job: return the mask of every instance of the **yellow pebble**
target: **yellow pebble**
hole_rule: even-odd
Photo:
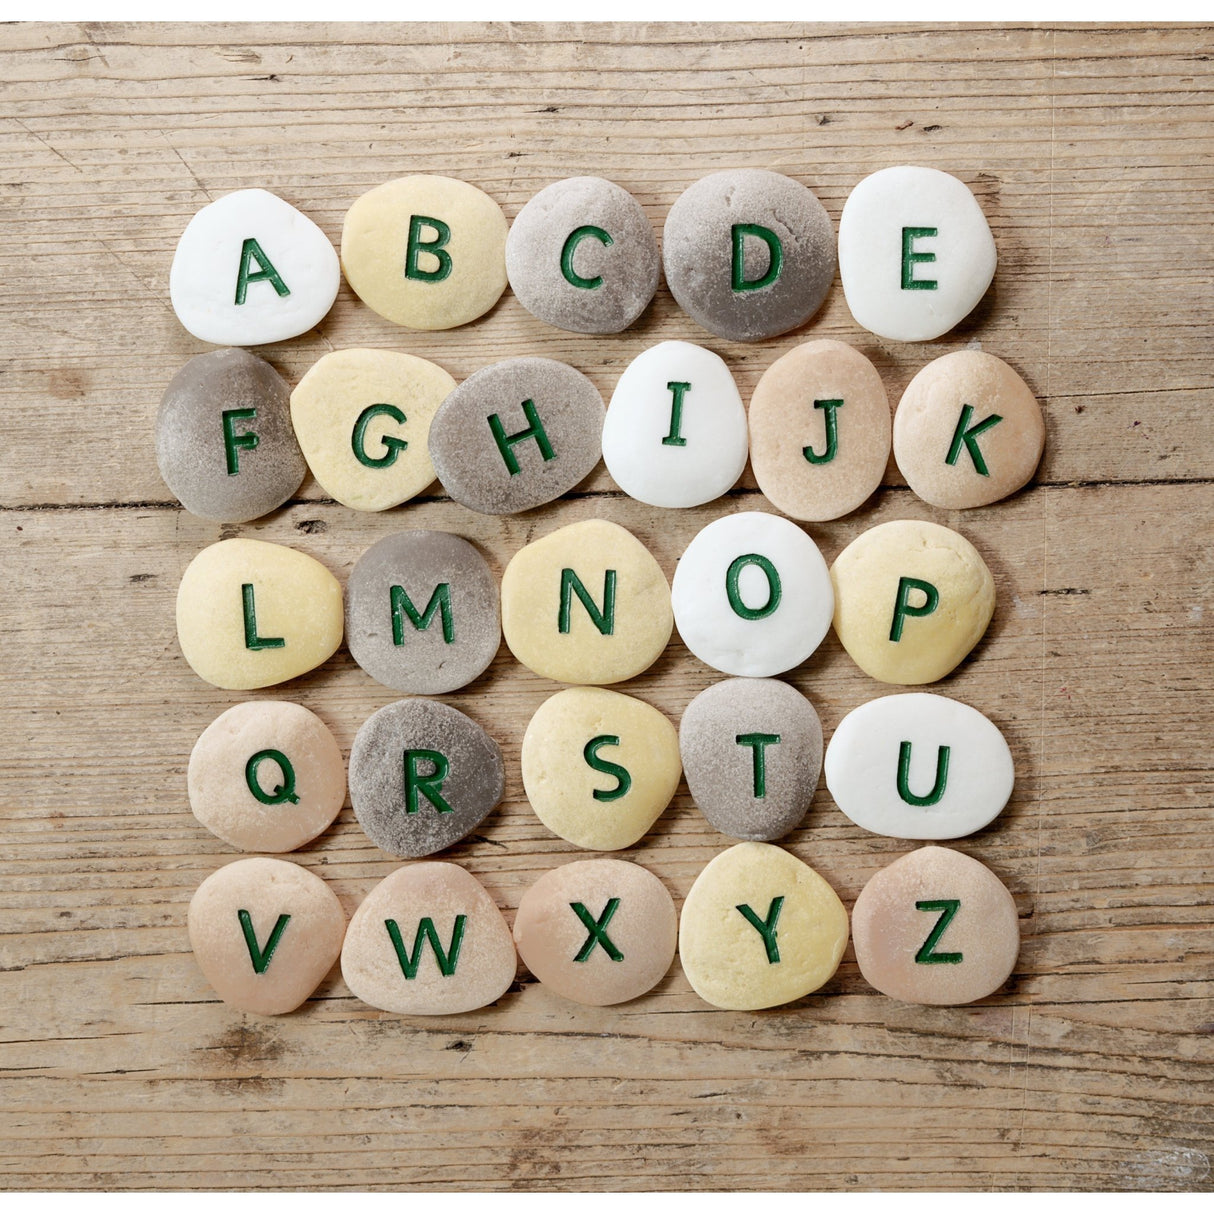
[[[526,794],[538,817],[550,830],[582,848],[614,851],[632,845],[646,833],[673,798],[682,772],[676,727],[658,710],[634,697],[597,687],[574,687],[555,694],[540,707],[528,725],[521,748],[522,777]]]
[[[565,526],[521,549],[508,563],[502,578],[502,625],[506,643],[516,658],[535,673],[560,682],[579,684],[610,684],[633,677],[649,667],[663,651],[672,633],[673,618],[669,585],[657,561],[628,530],[604,520],[592,519]]]
[[[821,987],[837,970],[848,939],[848,913],[831,886],[810,867],[782,848],[763,842],[743,842],[716,856],[700,873],[684,901],[680,922],[679,953],[685,974],[698,996],[715,1006],[734,1010],[755,1010],[791,1002]]]
[[[336,578],[318,561],[294,549],[262,541],[240,538],[217,542],[202,550],[187,567],[179,586],[176,608],[178,639],[187,662],[202,679],[224,689],[241,690],[272,686],[305,673],[327,660],[341,644],[343,632],[342,590]]]
[[[863,533],[840,553],[830,571],[835,593],[834,627],[842,645],[864,672],[884,683],[908,685],[931,683],[950,673],[982,637],[992,617],[995,600],[994,578],[977,550],[962,535],[935,523],[901,519],[876,526]]]
[[[387,182],[362,195],[347,212],[342,232],[341,265],[352,290],[375,312],[397,324],[420,330],[442,330],[469,323],[491,309],[506,287],[505,248],[508,224],[497,202],[467,182],[436,175],[415,175]]]
[[[291,419],[297,439],[312,473],[325,491],[344,505],[358,510],[379,511],[398,505],[417,495],[436,478],[428,450],[430,424],[439,407],[456,385],[454,378],[436,364],[408,354],[376,349],[346,349],[326,354],[306,373],[290,396]]]

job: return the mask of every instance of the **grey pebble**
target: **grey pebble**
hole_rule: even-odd
[[[438,408],[429,432],[429,454],[441,483],[452,499],[481,514],[512,514],[550,503],[584,479],[600,459],[605,406],[594,383],[574,368],[551,359],[524,357],[503,361],[477,371],[455,389]]]
[[[513,293],[527,310],[550,325],[573,332],[599,334],[617,333],[634,323],[652,299],[659,281],[660,259],[656,238],[641,205],[627,190],[604,178],[585,176],[558,181],[541,190],[523,207],[511,225],[505,249],[507,275]]]
[[[835,236],[825,208],[808,188],[793,179],[768,170],[740,169],[715,173],[697,181],[676,200],[667,215],[663,238],[663,256],[666,279],[675,300],[696,322],[719,337],[741,341],[759,341],[797,329],[819,309],[833,281],[836,264]],[[773,251],[766,237],[743,231],[741,225],[763,228],[778,240],[781,262],[772,282],[758,286],[772,271]],[[734,286],[735,239],[741,246],[741,290]]]
[[[307,466],[295,437],[290,416],[290,389],[270,364],[242,349],[228,347],[191,358],[176,374],[163,395],[155,425],[155,446],[158,465],[164,482],[187,510],[200,517],[218,522],[246,522],[271,512],[290,498],[305,477]]]
[[[441,694],[460,688],[476,679],[491,664],[501,641],[499,595],[496,579],[482,554],[467,540],[443,531],[411,530],[385,537],[367,549],[357,561],[349,577],[346,600],[346,643],[357,664],[371,677],[397,691],[419,695]]]
[[[474,829],[498,804],[504,792],[504,764],[499,746],[482,728],[460,711],[435,700],[412,698],[392,703],[374,713],[357,732],[350,755],[348,782],[352,808],[366,835],[381,849],[400,858],[421,858],[450,847]]]
[[[721,833],[747,841],[770,841],[782,837],[797,826],[807,812],[817,786],[823,755],[823,735],[818,715],[808,699],[788,684],[768,678],[734,678],[711,685],[688,704],[679,727],[680,751],[689,791],[707,820]]]

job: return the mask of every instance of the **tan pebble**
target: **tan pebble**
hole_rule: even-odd
[[[656,560],[640,542],[624,528],[604,520],[590,519],[560,528],[519,550],[507,565],[502,580],[502,627],[506,643],[516,658],[535,673],[557,681],[578,684],[609,684],[631,678],[648,668],[662,653],[674,627],[669,584]]]
[[[853,909],[853,936],[858,965],[866,981],[888,997],[911,1003],[950,1006],[969,1003],[990,995],[1006,982],[1016,964],[1020,940],[1017,910],[1011,894],[996,875],[978,861],[953,849],[927,846],[903,856],[874,875],[861,892]]]
[[[293,1011],[311,995],[339,957],[346,923],[338,898],[322,879],[296,864],[282,860],[260,857],[231,862],[207,878],[193,895],[188,912],[188,933],[197,963],[216,993],[227,1003],[242,1010],[269,1016]]]
[[[439,175],[414,175],[387,182],[362,195],[349,209],[343,225],[340,262],[351,288],[376,313],[397,324],[420,330],[442,330],[469,323],[484,314],[497,302],[506,287],[505,244],[509,226],[499,206],[484,192],[465,182]]]
[[[313,475],[327,493],[350,508],[377,512],[398,505],[417,495],[436,479],[428,448],[430,425],[440,405],[456,385],[455,379],[435,363],[401,352],[370,349],[346,349],[325,354],[303,377],[289,398],[294,432]]]
[[[777,846],[762,842],[743,842],[716,856],[700,873],[684,901],[680,920],[679,951],[684,972],[699,997],[716,1006],[736,1010],[755,1010],[791,1002],[820,988],[836,972],[848,939],[848,913],[830,885],[809,866]]]
[[[570,862],[546,873],[522,896],[515,919],[514,939],[523,962],[542,984],[564,997],[586,1005],[605,1006],[632,1000],[652,989],[666,975],[674,958],[677,940],[677,914],[672,898],[660,880],[645,868],[627,861],[606,858]]]
[[[771,365],[759,380],[749,406],[750,458],[760,490],[780,510],[796,520],[823,521],[839,518],[861,506],[880,485],[890,455],[891,431],[889,403],[881,377],[870,361],[852,347],[836,340],[819,340],[798,345]]]
[[[177,592],[176,615],[179,644],[189,665],[205,681],[228,690],[246,690],[274,685],[308,672],[328,659],[340,645],[343,633],[342,588],[334,576],[316,560],[299,551],[266,541],[239,538],[220,541],[202,550],[187,567]]]
[[[598,850],[616,850],[630,846],[645,834],[668,805],[678,786],[682,768],[675,726],[653,706],[621,693],[594,687],[574,687],[557,693],[540,706],[528,725],[521,748],[522,777],[527,796],[538,817],[550,830],[580,847]]]
[[[937,524],[914,520],[898,520],[872,527],[841,551],[830,571],[835,593],[834,629],[845,649],[867,675],[890,684],[917,685],[937,681],[952,671],[982,637],[994,612],[995,589],[992,575],[977,550],[962,535]]]
[[[937,359],[925,366],[907,386],[894,417],[893,442],[896,462],[912,490],[927,502],[943,508],[972,508],[996,502],[1020,489],[1030,480],[1043,454],[1046,427],[1039,404],[1026,383],[1010,366],[995,356],[974,350],[960,350]]]
[[[229,844],[245,851],[287,852],[296,849],[322,833],[339,814],[346,792],[345,764],[335,739],[321,719],[300,704],[277,701],[253,701],[235,705],[223,713],[201,734],[192,751],[187,772],[188,795],[193,812],[202,825]]]
[[[352,917],[341,954],[342,973],[351,991],[367,1004],[387,1011],[417,1015],[444,1015],[470,1011],[491,1004],[503,995],[516,977],[517,961],[511,932],[492,898],[476,878],[454,863],[429,861],[403,865],[374,887]]]

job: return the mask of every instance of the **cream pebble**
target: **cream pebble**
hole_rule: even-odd
[[[511,987],[518,966],[511,931],[487,890],[473,875],[453,863],[429,861],[402,866],[374,887],[352,916],[341,953],[342,974],[353,995],[375,1008],[410,1015],[449,1015],[474,1010],[495,1002]]]
[[[779,516],[761,512],[741,512],[717,519],[697,533],[678,562],[672,584],[672,605],[680,637],[695,656],[713,668],[735,676],[764,677],[790,670],[813,654],[829,630],[835,603],[828,568],[815,543],[799,526]]]
[[[997,260],[995,244],[981,207],[964,182],[937,169],[915,166],[895,166],[871,174],[855,186],[842,209],[839,227],[838,252],[840,274],[847,303],[856,322],[880,336],[899,341],[927,341],[943,335],[963,320],[980,301],[993,279]]]
[[[676,792],[681,773],[677,731],[661,712],[639,699],[598,687],[572,687],[556,694],[543,703],[529,722],[520,751],[523,783],[530,805],[547,828],[580,847],[598,850],[616,850],[633,845],[650,829]]]
[[[891,451],[890,405],[880,375],[870,361],[854,348],[836,340],[819,340],[799,345],[773,363],[762,375],[751,398],[749,413],[750,459],[760,491],[783,513],[803,521],[827,521],[846,515],[863,504],[881,484]]]
[[[179,240],[170,271],[170,299],[180,322],[194,337],[221,346],[251,346],[288,340],[314,328],[331,310],[341,283],[338,257],[328,237],[314,222],[284,200],[263,189],[245,189],[225,195],[196,212]]]
[[[883,682],[908,685],[926,684],[945,677],[963,660],[986,631],[995,607],[994,579],[978,551],[961,535],[935,523],[898,519],[866,530],[840,553],[830,571],[835,591],[834,627],[841,643],[864,672]]]
[[[465,182],[438,175],[416,175],[389,181],[365,193],[349,208],[343,225],[340,262],[351,288],[370,308],[389,321],[417,330],[444,330],[472,322],[493,307],[506,288],[505,247],[508,225],[499,205],[484,192]]]
[[[871,700],[848,713],[835,729],[825,759],[826,783],[837,805],[855,824],[875,833],[903,839],[952,839],[969,835],[989,824],[1002,811],[1011,794],[1015,777],[1011,752],[999,729],[975,708],[946,697],[925,693],[908,693]]]
[[[618,1004],[647,993],[665,977],[675,956],[677,940],[677,913],[671,896],[657,876],[641,866],[621,860],[603,858],[566,863],[540,877],[521,897],[512,932],[520,957],[535,977],[545,986],[565,998],[587,1005],[600,1006]]]
[[[327,353],[309,369],[289,397],[293,428],[309,468],[323,489],[342,504],[358,510],[381,511],[410,500],[433,482],[436,474],[428,452],[429,428],[439,407],[457,382],[438,365],[412,355],[388,350],[348,349]]]
[[[556,681],[579,684],[609,684],[628,679],[648,668],[661,654],[669,640],[673,625],[669,585],[655,558],[628,530],[605,520],[591,519],[563,527],[522,548],[509,562],[502,577],[502,629],[507,644],[514,656],[533,672]]]
[[[208,683],[230,690],[246,690],[274,685],[306,673],[330,658],[341,643],[343,632],[342,589],[336,578],[318,561],[297,550],[264,541],[240,538],[217,542],[198,553],[184,572],[177,595],[176,614],[179,645],[189,665]]]
[[[289,852],[321,835],[339,814],[346,792],[345,764],[339,746],[322,719],[301,705],[282,701],[250,701],[232,706],[211,723],[196,742],[188,762],[187,785],[190,804],[197,820],[220,839],[244,851]]]
[[[684,972],[697,995],[714,1006],[736,1010],[755,1010],[791,1002],[820,988],[837,970],[848,939],[848,913],[830,885],[809,866],[777,846],[762,842],[743,842],[716,856],[700,873],[684,901],[680,920],[679,953]]]
[[[295,1010],[313,993],[339,957],[347,923],[337,897],[322,879],[296,864],[282,860],[260,857],[234,861],[211,875],[199,887],[190,902],[187,919],[189,939],[200,970],[224,1002],[240,1010],[263,1015],[279,1015]]]
[[[909,486],[918,496],[938,507],[962,509],[992,504],[1019,490],[1032,478],[1044,451],[1045,425],[1040,406],[1029,387],[1009,365],[991,354],[963,349],[934,360],[917,373],[904,392],[893,421],[894,457]]]
[[[1017,911],[1011,894],[997,876],[978,861],[953,849],[925,846],[902,857],[873,875],[860,893],[853,910],[853,937],[857,962],[864,979],[883,994],[903,1002],[948,1006],[967,1004],[996,992],[1008,979],[1016,965],[1020,939]]]

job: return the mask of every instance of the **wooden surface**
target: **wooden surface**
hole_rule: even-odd
[[[0,1188],[1053,1189],[1210,1190],[1214,1029],[1212,710],[1214,304],[1214,34],[1208,29],[651,26],[5,26],[0,31],[0,360],[3,563],[0,891]],[[634,529],[668,572],[697,528],[726,511],[766,507],[749,473],[728,499],[691,512],[656,512],[620,496],[603,470],[559,504],[510,520],[476,517],[436,492],[387,514],[363,515],[326,500],[310,477],[288,507],[250,526],[213,526],[182,511],[157,476],[151,433],[161,390],[184,361],[203,350],[172,315],[166,281],[175,241],[196,209],[231,189],[264,185],[307,212],[337,243],[345,209],[367,188],[410,171],[452,174],[485,189],[511,218],[540,187],[565,176],[600,173],[636,193],[657,228],[682,188],[722,166],[772,167],[810,185],[836,222],[849,189],[870,170],[905,162],[943,167],[971,185],[992,225],[1001,261],[991,293],[958,330],[930,345],[885,343],[856,326],[838,285],[804,331],[752,347],[715,340],[678,311],[664,286],[639,324],[616,338],[575,337],[544,326],[508,296],[480,323],[433,336],[393,328],[344,289],[318,330],[265,352],[292,383],[328,349],[384,346],[433,357],[459,379],[501,357],[536,352],[579,366],[607,396],[630,358],[667,337],[705,343],[728,359],[745,397],[775,357],[809,337],[841,337],[875,359],[893,400],[928,359],[975,342],[1016,366],[1043,402],[1049,438],[1037,481],[1010,501],[962,514],[925,506],[892,474],[866,508],[810,531],[829,560],[861,530],[891,518],[933,518],[969,536],[995,571],[999,602],[987,639],[939,689],[994,718],[1013,747],[1018,785],[1006,813],[960,847],[995,869],[1015,894],[1025,940],[1013,980],[992,998],[958,1009],[902,1006],[868,988],[849,949],[834,980],[795,1006],[755,1014],[714,1010],[694,996],[677,965],[653,994],[621,1007],[589,1010],[551,996],[525,974],[496,1007],[445,1019],[399,1018],[356,1001],[335,970],[304,1009],[278,1020],[243,1015],[216,1001],[194,964],[185,934],[185,907],[200,881],[235,855],[194,821],[185,796],[184,766],[199,732],[240,695],[207,687],[187,668],[174,638],[173,595],[188,560],[221,535],[258,535],[311,552],[343,579],[369,543],[402,527],[437,526],[469,535],[501,566],[523,542],[565,521],[599,515]],[[536,820],[522,794],[517,753],[527,718],[555,687],[521,669],[503,648],[488,674],[448,700],[481,721],[504,746],[508,797],[476,837],[446,853],[484,880],[508,917],[538,874],[577,854]],[[868,877],[909,847],[851,826],[821,786],[805,824],[785,841],[852,903]],[[671,808],[629,857],[653,868],[678,898],[727,840],[708,827],[682,787]],[[342,652],[312,676],[256,696],[296,698],[320,713],[346,749],[362,720],[392,699]],[[292,856],[331,882],[348,912],[395,863],[367,841],[348,809],[313,848]],[[829,736],[848,709],[891,690],[861,674],[832,637],[788,680],[812,697]],[[654,668],[625,687],[675,718],[715,676],[675,641]]]

